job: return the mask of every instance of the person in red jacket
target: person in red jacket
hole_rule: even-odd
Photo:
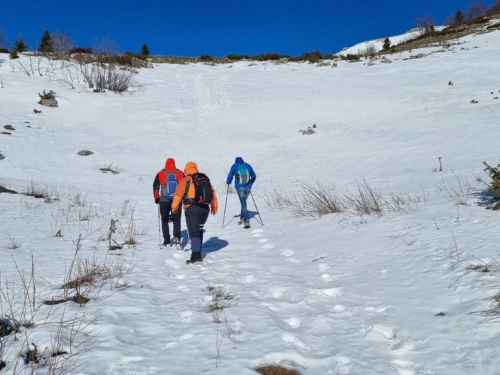
[[[182,210],[178,209],[174,214],[172,211],[172,202],[174,198],[175,191],[179,182],[184,178],[184,173],[176,167],[174,158],[168,158],[165,163],[165,168],[159,171],[156,176],[153,183],[153,188],[155,203],[160,205],[159,209],[161,217],[163,238],[164,240],[162,246],[170,245],[171,241],[169,229],[169,221],[173,221],[173,229],[174,243],[178,249],[181,249],[181,220]]]

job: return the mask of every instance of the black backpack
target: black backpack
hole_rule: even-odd
[[[212,189],[211,185],[210,180],[205,174],[201,173],[196,173],[191,176],[193,184],[194,190],[194,198],[188,198],[188,203],[206,207],[212,203],[213,197]],[[188,186],[188,194],[190,189]]]

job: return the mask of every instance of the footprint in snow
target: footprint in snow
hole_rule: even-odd
[[[345,306],[341,305],[334,305],[332,309],[332,313],[336,315],[333,316],[336,318],[348,318],[353,316],[354,314],[348,310]]]
[[[295,346],[301,349],[303,349],[308,351],[312,350],[308,346],[293,335],[288,333],[282,335],[282,339],[287,343]]]
[[[265,307],[266,307],[273,312],[275,312],[279,310],[277,307],[272,304],[268,303],[264,303],[266,302],[259,304],[261,305]]]
[[[365,307],[364,310],[368,311],[375,312],[379,313],[384,312],[389,308],[384,306],[377,307],[373,307],[369,306],[370,307]]]
[[[268,239],[264,238],[258,240],[259,243],[263,243],[268,242]]]
[[[322,277],[320,278],[322,278],[324,282],[330,282],[335,278],[329,274],[324,274],[320,276]]]
[[[339,374],[343,375],[347,375],[349,374],[352,367],[351,361],[349,358],[343,357],[337,357],[334,359],[338,362],[335,368],[336,373]]]
[[[259,247],[262,249],[267,249],[267,250],[275,248],[274,247],[274,246],[270,244],[266,244],[266,245]]]
[[[176,347],[182,342],[190,340],[195,336],[192,334],[186,334],[179,337],[178,341],[170,342],[166,344],[165,345],[166,348],[171,348]]]
[[[282,251],[281,254],[288,257],[289,256],[293,255],[294,253],[295,252],[291,249],[286,249]]]
[[[193,334],[184,334],[186,335],[182,335],[179,339],[180,342],[191,340],[194,336]]]
[[[172,260],[168,259],[166,259],[165,262],[166,265],[173,268],[179,268],[181,267],[180,264]]]
[[[332,288],[328,289],[310,289],[308,293],[308,294],[321,295],[323,294],[327,296],[334,297],[340,296],[342,293],[342,292],[341,288]]]
[[[328,265],[324,264],[319,264],[318,267],[319,267],[319,271],[322,272],[323,272],[329,269],[330,267]]]
[[[399,375],[415,375],[416,373],[415,363],[409,361],[397,360],[392,360],[391,363],[391,367],[397,371]]]
[[[268,290],[269,295],[273,298],[277,299],[282,298],[286,290],[286,288],[280,287],[276,287],[278,288],[273,288]]]
[[[300,327],[301,323],[301,321],[299,318],[295,317],[290,317],[292,318],[284,319],[284,321],[292,328],[296,328]]]
[[[365,337],[367,340],[379,342],[397,340],[394,332],[392,328],[390,327],[385,327],[381,325],[372,325],[374,326],[369,326],[366,335],[365,333]]]
[[[244,283],[253,283],[255,280],[255,276],[253,275],[248,275],[244,277],[243,280]]]
[[[262,233],[265,231],[262,229],[256,229],[251,232],[252,236],[254,234]]]
[[[191,321],[191,318],[193,314],[192,311],[185,311],[180,314],[180,318],[181,322],[186,323]]]

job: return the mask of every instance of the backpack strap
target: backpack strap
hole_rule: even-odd
[[[192,176],[188,176],[191,178],[187,181],[186,182],[186,188],[184,196],[182,201],[183,201],[184,204],[191,204],[193,203],[193,199],[188,196],[189,195],[189,191],[191,184],[192,180]]]

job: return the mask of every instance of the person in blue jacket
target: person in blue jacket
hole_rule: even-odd
[[[226,183],[230,185],[234,176],[235,180],[235,188],[238,194],[241,206],[240,218],[238,222],[239,225],[244,224],[244,228],[250,228],[250,224],[247,206],[247,199],[251,192],[252,186],[256,179],[256,175],[251,165],[247,163],[240,157],[236,157],[235,162],[232,166],[229,172]]]

